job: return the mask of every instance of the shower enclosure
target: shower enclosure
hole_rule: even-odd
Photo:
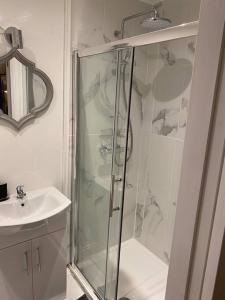
[[[165,299],[166,287],[175,219],[184,141],[189,103],[193,63],[198,23],[194,22],[133,38],[125,39],[123,43],[118,42],[94,48],[86,49],[74,55],[74,81],[76,77],[76,107],[74,111],[76,122],[76,156],[73,187],[72,234],[72,250],[71,259],[76,276],[85,278],[99,299],[115,300],[125,297],[133,300],[142,299]]]

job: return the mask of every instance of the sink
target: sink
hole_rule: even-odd
[[[47,188],[41,189],[28,192],[24,202],[24,206],[22,206],[18,199],[17,200],[16,195],[12,195],[9,200],[4,202],[0,202],[0,228],[4,227],[21,226],[29,224],[48,220],[50,218],[62,212],[67,209],[72,202],[54,187],[49,187]]]

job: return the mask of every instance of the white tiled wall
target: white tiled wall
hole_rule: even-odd
[[[54,91],[54,95],[52,103],[47,112],[39,118],[18,132],[0,122],[0,180],[8,182],[9,188],[9,193],[15,192],[16,185],[20,184],[24,184],[26,190],[52,185],[62,189],[62,147],[63,125],[63,65],[64,43],[64,0],[7,0],[9,1],[0,0],[1,11],[0,12],[0,25],[4,28],[11,26],[15,26],[22,30],[23,38],[24,48],[21,52],[29,59],[35,62],[38,68],[42,69],[50,78],[53,84]]]
[[[187,114],[190,95],[192,68],[194,60],[194,52],[189,48],[190,43],[194,43],[194,37],[166,42],[161,45],[154,45],[146,47],[145,50],[148,56],[147,63],[147,73],[145,79],[145,83],[149,85],[151,89],[147,96],[141,99],[142,106],[141,109],[142,113],[133,107],[133,113],[142,116],[141,123],[137,131],[138,135],[134,136],[134,142],[139,145],[139,154],[136,167],[138,169],[137,182],[133,182],[134,186],[137,185],[136,204],[135,237],[143,244],[167,263],[169,261],[175,218],[177,197],[178,193],[184,141],[187,119]],[[165,47],[172,58],[171,65],[162,57]],[[178,77],[183,78],[186,77],[177,87]],[[135,120],[131,120],[133,126],[138,126]],[[145,49],[135,49],[137,53]],[[156,94],[155,89],[159,89],[160,93]],[[138,57],[135,64],[138,65]],[[163,77],[159,74],[163,72]]]

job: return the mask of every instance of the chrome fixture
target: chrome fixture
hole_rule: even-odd
[[[113,149],[111,144],[106,145],[108,144],[104,144],[100,146],[99,150],[102,156],[103,155],[108,154],[108,153],[112,153]]]
[[[102,156],[105,156],[106,154],[110,154],[114,151],[113,150],[112,144],[102,144],[99,149],[100,152]],[[126,151],[126,147],[123,147],[119,145],[117,145],[115,150],[119,153],[124,152]]]
[[[118,206],[114,207],[114,188],[116,183],[120,183],[124,180],[120,177],[118,178],[117,179],[115,175],[112,175],[111,182],[110,199],[110,209],[109,216],[111,217],[113,216],[113,212],[118,211],[120,210],[120,206]]]
[[[20,185],[16,187],[17,195],[17,199],[21,200],[21,206],[24,206],[24,201],[23,203],[25,196],[26,198],[26,193],[24,191],[24,186],[22,185]]]
[[[171,20],[166,18],[161,18],[159,13],[157,9],[162,6],[162,2],[159,2],[154,5],[152,5],[150,10],[148,10],[135,14],[126,17],[122,19],[121,25],[121,29],[120,31],[116,30],[114,33],[115,36],[118,37],[124,38],[124,33],[125,23],[133,19],[147,15],[151,15],[151,16],[143,21],[142,21],[141,25],[146,28],[150,29],[150,31],[161,30],[159,29],[164,29],[170,26],[171,22]]]
[[[167,28],[170,27],[171,21],[171,20],[165,18],[161,18],[159,13],[157,9],[162,6],[162,2],[158,2],[157,4],[151,6],[151,9],[146,11],[142,12],[126,17],[122,20],[121,27],[121,31],[115,31],[114,34],[117,37],[121,36],[122,39],[124,39],[124,35],[125,23],[130,20],[143,16],[147,15],[151,15],[140,24],[145,28],[147,28],[151,31],[154,31]],[[128,103],[127,99],[125,83],[126,77],[126,65],[128,64],[123,62],[125,61],[126,63],[129,59],[129,51],[127,51],[127,53],[125,57],[126,58],[122,60],[123,63],[121,68],[122,72],[122,83],[123,99],[125,107],[127,110]],[[132,125],[130,120],[129,123],[130,146],[130,148],[125,161],[129,161],[133,151],[133,130]],[[175,63],[175,59],[172,59],[171,55],[170,54],[168,50],[167,52],[162,54],[162,57],[165,57],[169,65],[171,65]],[[140,97],[144,96],[139,92],[137,84],[134,84],[133,86]],[[101,149],[105,151],[103,153],[101,150],[101,154],[106,153],[106,149]],[[116,165],[120,166],[120,163],[116,161]],[[146,89],[146,92],[149,92],[149,89]]]
[[[142,21],[141,24],[144,28],[147,28],[151,30],[152,31],[164,29],[170,26],[171,24],[171,20],[167,18],[161,18],[158,11],[154,8],[152,12],[153,14],[153,16]]]

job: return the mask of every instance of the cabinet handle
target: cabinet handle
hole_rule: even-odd
[[[24,254],[24,271],[26,271],[28,276],[29,276],[29,264],[28,251],[25,251]]]
[[[36,248],[37,258],[37,267],[39,272],[41,272],[41,262],[40,251],[40,247],[38,247]]]

